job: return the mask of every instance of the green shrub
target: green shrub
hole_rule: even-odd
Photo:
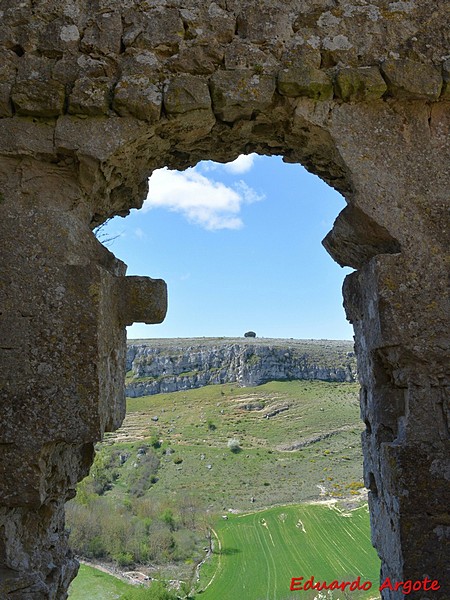
[[[92,467],[90,473],[91,486],[93,491],[98,495],[103,495],[104,493],[112,488],[112,484],[119,478],[120,458],[120,451],[116,450],[109,452],[105,449],[103,449],[97,453]]]
[[[241,451],[240,442],[237,438],[232,438],[228,440],[227,445],[231,452],[236,453],[240,452]]]
[[[117,563],[119,566],[124,567],[132,565],[134,561],[133,559],[133,555],[129,552],[119,552],[119,553],[113,556],[113,558]]]
[[[173,512],[170,508],[166,508],[163,512],[161,516],[161,520],[173,531],[175,528],[175,520]]]
[[[169,527],[161,522],[158,522],[151,525],[148,535],[149,539],[150,549],[149,547],[150,558],[154,560],[167,560],[171,558],[175,545],[174,539]]]
[[[101,558],[107,556],[107,551],[101,536],[100,535],[94,537],[88,542],[87,547],[87,554],[95,558]]]
[[[129,490],[130,494],[137,497],[142,496],[149,489],[151,485],[157,481],[155,477],[159,467],[159,459],[155,452],[150,447],[145,454],[141,455],[139,467],[129,474],[128,478]]]
[[[159,449],[161,446],[161,442],[158,434],[153,434],[150,439],[150,445],[155,449]]]
[[[135,562],[143,562],[147,560],[149,555],[148,540],[148,527],[143,519],[136,518],[129,511],[121,512],[120,507],[105,499],[101,499],[97,497],[96,501],[92,502],[88,506],[80,505],[75,502],[71,502],[66,505],[67,523],[70,529],[70,542],[73,549],[78,555],[90,558],[108,558],[112,560]]]
[[[174,560],[183,561],[191,559],[196,553],[196,538],[194,533],[188,530],[184,529],[183,530],[177,531],[173,534],[175,545],[173,556]]]

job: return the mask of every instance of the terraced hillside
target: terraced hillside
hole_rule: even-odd
[[[106,436],[105,443],[131,457],[120,467],[117,483],[108,494],[122,494],[121,475],[133,468],[133,458],[144,441],[157,438],[161,445],[161,458],[157,482],[148,489],[149,496],[162,498],[190,492],[201,495],[205,505],[222,510],[226,507],[248,510],[282,503],[309,500],[328,495],[342,497],[350,485],[362,487],[362,456],[360,446],[360,433],[363,427],[359,418],[358,385],[302,381],[272,382],[253,388],[241,388],[230,385],[209,386],[196,390],[128,399],[127,417],[122,428]],[[238,439],[240,452],[231,452],[227,445],[230,439]]]

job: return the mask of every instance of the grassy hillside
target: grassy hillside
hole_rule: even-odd
[[[119,496],[127,492],[125,481],[128,473],[135,469],[133,459],[144,441],[157,438],[162,444],[158,480],[146,493],[153,498],[167,498],[190,492],[199,495],[209,508],[221,510],[228,507],[243,510],[314,499],[325,492],[339,498],[357,488],[362,479],[362,455],[360,445],[361,423],[359,417],[358,384],[292,381],[267,383],[256,388],[239,388],[228,385],[209,386],[196,390],[128,399],[126,421],[121,429],[105,438],[105,445],[114,443],[115,449],[131,456],[119,469],[119,475],[113,489],[107,494]],[[227,446],[229,439],[239,439],[241,451],[233,454]]]
[[[77,576],[71,585],[69,591],[69,596],[70,600],[118,600],[125,592],[135,590],[134,586],[127,584],[121,580],[97,569],[82,564]]]
[[[67,521],[71,530],[71,544],[78,553],[89,558],[114,562],[126,570],[139,563],[138,571],[186,582],[191,580],[195,566],[205,555],[208,529],[219,520],[218,535],[222,535],[222,514],[230,515],[227,525],[241,521],[232,515],[282,505],[284,514],[287,506],[318,499],[339,499],[357,506],[364,500],[360,438],[362,427],[359,417],[358,384],[311,381],[269,382],[255,388],[241,388],[231,385],[219,385],[181,392],[128,399],[126,420],[120,430],[107,436],[100,446],[90,476],[79,485],[77,498],[68,504]],[[237,543],[224,537],[225,547],[238,548]],[[291,577],[300,576],[293,563]],[[339,548],[331,547],[331,554],[339,554]],[[207,576],[210,565],[201,569]],[[237,567],[231,562],[231,573]],[[367,522],[365,538],[369,535]]]
[[[246,515],[232,515],[218,523],[216,531],[220,544],[211,561],[201,569],[201,583],[206,590],[196,596],[200,600],[234,600],[239,597],[248,600],[285,600],[295,596],[307,600],[311,600],[319,595],[317,591],[290,592],[291,577],[303,578],[303,585],[313,574],[315,582],[354,581],[359,575],[362,582],[371,581],[373,590],[347,592],[347,596],[340,590],[332,594],[333,599],[350,597],[355,600],[379,597],[378,584],[380,561],[370,543],[368,510],[367,506],[348,512],[342,512],[334,505],[299,505],[274,508]]]
[[[170,354],[175,350],[182,348],[185,349],[201,345],[207,347],[216,347],[222,344],[230,345],[235,344],[257,346],[272,346],[284,348],[289,347],[301,350],[318,358],[325,358],[330,361],[334,356],[342,358],[344,353],[350,352],[354,352],[354,342],[349,340],[304,339],[268,338],[261,337],[251,338],[239,337],[235,338],[229,337],[218,337],[214,338],[200,337],[192,338],[163,338],[141,339],[131,339],[127,340],[127,346],[142,345],[148,345]]]

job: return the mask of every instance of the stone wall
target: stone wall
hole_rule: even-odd
[[[124,325],[135,320],[158,321],[165,315],[163,283],[124,277],[125,266],[97,243],[90,230],[107,218],[142,205],[152,169],[164,166],[182,169],[204,159],[228,161],[245,152],[282,155],[286,161],[300,163],[343,193],[348,203],[323,243],[338,263],[358,269],[344,284],[345,307],[355,330],[363,416],[367,429],[363,437],[366,482],[370,489],[373,540],[382,559],[382,575],[397,580],[427,576],[440,580],[441,589],[431,595],[416,591],[409,598],[449,599],[450,576],[448,346],[449,67],[447,3],[433,0],[150,0],[0,0],[0,232],[2,255],[0,270],[0,368],[2,465],[0,475],[0,593],[13,600],[63,599],[77,565],[68,552],[62,506],[92,461],[92,446],[105,430],[117,427],[123,415]],[[403,598],[402,592],[383,591],[383,599]]]

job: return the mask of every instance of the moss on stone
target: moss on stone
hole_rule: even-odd
[[[278,78],[277,87],[280,94],[285,96],[292,97],[303,96],[322,101],[332,99],[333,95],[333,86],[331,80],[323,71],[307,66],[302,66],[285,69],[279,73]]]
[[[387,85],[377,67],[364,67],[360,68],[345,68],[340,70],[337,75],[335,81],[335,91],[337,96],[345,101],[362,101],[373,100],[381,98],[387,90]]]

